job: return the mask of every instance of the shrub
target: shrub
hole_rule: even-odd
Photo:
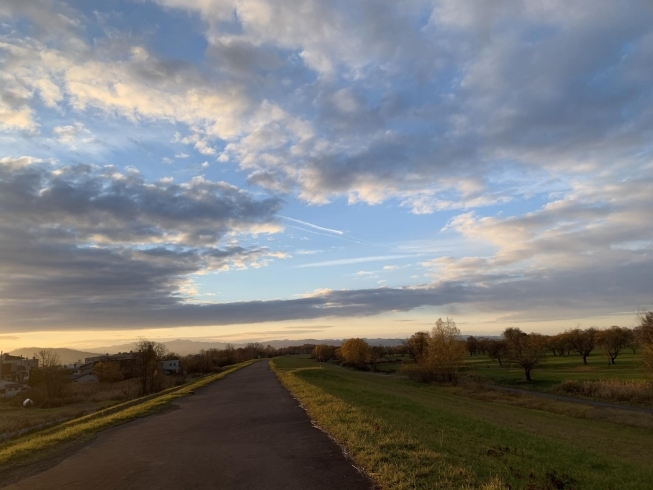
[[[562,383],[557,387],[557,391],[575,395],[585,396],[609,401],[645,404],[653,403],[653,384],[631,381],[611,380],[585,381],[581,382],[569,380]]]

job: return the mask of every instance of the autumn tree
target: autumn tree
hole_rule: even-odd
[[[409,356],[412,357],[415,363],[419,363],[425,356],[428,348],[429,336],[428,332],[419,331],[414,334],[403,343]]]
[[[135,353],[138,363],[138,371],[140,383],[140,389],[141,395],[146,395],[155,391],[155,380],[157,375],[160,374],[159,369],[159,363],[167,351],[165,345],[142,338],[136,344]]]
[[[336,347],[325,344],[321,344],[315,346],[312,352],[311,356],[320,362],[324,362],[329,360],[335,356]]]
[[[469,353],[470,356],[476,356],[476,355],[480,349],[479,348],[479,342],[477,338],[473,336],[469,336],[466,340],[466,348]]]
[[[630,336],[629,329],[617,326],[613,326],[597,333],[597,343],[604,348],[609,359],[609,364],[615,364],[615,360],[618,356],[621,350],[627,346],[630,341]]]
[[[552,352],[556,356],[564,356],[567,351],[571,350],[571,346],[569,342],[569,336],[567,332],[563,332],[552,336],[547,337],[546,342],[547,346]]]
[[[640,313],[639,318],[639,325],[634,330],[637,340],[643,351],[643,361],[648,370],[653,371],[653,311]]]
[[[429,339],[426,360],[436,379],[440,379],[444,381],[456,381],[458,372],[462,366],[465,350],[466,350],[465,343],[459,340],[460,332],[453,320],[448,318],[443,321],[440,317],[436,322]]]
[[[508,353],[508,347],[507,343],[505,339],[489,339],[487,346],[487,352],[489,357],[498,361],[500,366],[503,366],[502,360],[505,359]]]
[[[540,338],[536,336],[526,334],[518,328],[509,328],[504,331],[503,336],[507,345],[508,354],[507,358],[513,363],[523,368],[527,381],[531,381],[531,372],[544,358],[543,346]]]
[[[565,332],[568,342],[576,352],[578,352],[581,356],[585,365],[587,365],[587,357],[589,356],[596,346],[597,334],[598,330],[592,327],[584,330],[577,328]]]
[[[365,366],[369,359],[370,353],[370,347],[365,340],[358,338],[353,338],[345,341],[340,348],[340,353],[345,363],[359,368]]]

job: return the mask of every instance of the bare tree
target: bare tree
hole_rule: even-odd
[[[525,374],[527,381],[531,381],[531,372],[544,358],[543,346],[541,339],[535,336],[526,334],[518,328],[509,328],[504,331],[503,335],[508,347],[508,359],[513,363],[518,365],[524,369]]]
[[[477,338],[473,336],[468,336],[466,340],[466,348],[469,353],[470,356],[476,356],[476,355],[480,349],[479,348],[479,342]]]
[[[653,311],[646,312],[639,313],[639,325],[636,327],[635,332],[638,342],[641,346],[643,351],[643,361],[645,366],[651,371],[653,371]]]
[[[597,335],[597,342],[604,348],[609,359],[609,364],[615,364],[615,360],[618,356],[621,350],[627,346],[630,341],[630,330],[628,329],[617,326],[613,326],[609,328],[601,331]]]
[[[421,331],[412,335],[410,338],[403,342],[403,346],[404,345],[409,356],[412,357],[415,363],[419,363],[425,356],[428,348],[429,337],[429,333]]]
[[[487,351],[490,358],[498,361],[500,366],[503,366],[502,359],[505,359],[508,353],[508,347],[507,343],[505,339],[490,339],[487,344]]]
[[[587,358],[594,349],[596,345],[596,338],[598,330],[592,327],[584,330],[581,329],[577,326],[576,328],[565,332],[569,343],[573,348],[573,350],[577,351],[582,357],[584,365],[587,365]]]
[[[37,378],[40,377],[42,382],[45,386],[48,398],[58,397],[62,396],[64,387],[68,380],[65,372],[61,367],[61,363],[59,355],[53,350],[42,350],[38,352],[39,365]]]

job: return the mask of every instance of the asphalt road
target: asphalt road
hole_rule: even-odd
[[[342,452],[340,447],[321,431],[313,427],[306,413],[278,381],[266,362],[258,362],[173,403],[179,408],[128,423],[100,433],[95,440],[53,467],[5,488],[29,490],[74,489],[94,490],[117,489],[276,489],[345,490],[372,489],[370,481],[356,470]]]

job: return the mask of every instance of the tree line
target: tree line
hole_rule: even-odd
[[[620,353],[625,349],[630,349],[635,353],[642,348],[644,365],[653,372],[653,311],[639,314],[637,326],[633,329],[617,326],[601,329],[592,327],[585,329],[578,327],[553,335],[544,335],[537,333],[527,333],[518,328],[506,328],[500,338],[462,337],[454,321],[450,318],[437,320],[432,330],[416,332],[399,346],[393,347],[370,346],[361,338],[348,339],[340,347],[324,344],[315,346],[311,355],[320,362],[335,359],[342,364],[358,369],[375,369],[377,363],[385,357],[395,355],[409,356],[412,362],[402,365],[401,372],[411,378],[424,382],[437,381],[456,382],[460,371],[464,366],[465,353],[474,356],[482,353],[497,361],[500,366],[511,365],[523,369],[526,380],[532,381],[532,372],[545,360],[547,352],[557,356],[579,355],[586,366],[589,356],[599,347],[605,354],[605,361],[614,366]]]

